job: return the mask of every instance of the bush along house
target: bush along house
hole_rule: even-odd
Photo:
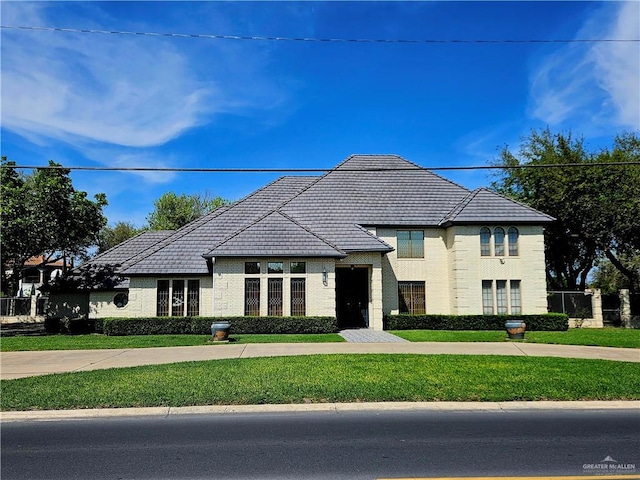
[[[396,155],[353,155],[322,176],[283,176],[231,205],[223,206],[176,231],[152,231],[139,235],[91,260],[92,264],[116,264],[125,280],[115,289],[91,291],[87,310],[90,318],[117,317],[303,317],[307,316],[336,317],[340,328],[369,328],[382,331],[385,314],[443,314],[447,315],[542,314],[547,313],[543,227],[554,218],[483,188],[470,191]]]

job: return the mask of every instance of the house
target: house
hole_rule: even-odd
[[[61,275],[64,269],[64,259],[59,259],[52,261],[47,261],[44,255],[37,255],[29,258],[24,264],[19,278],[18,287],[18,296],[22,297],[40,293],[39,290],[44,284],[56,278],[56,276]],[[11,276],[15,267],[11,261],[4,273],[7,277]],[[71,268],[71,263],[67,261],[67,268]]]
[[[396,155],[352,155],[323,176],[284,176],[234,203],[220,208],[178,230],[144,233],[96,257],[91,263],[117,264],[126,281],[115,290],[90,292],[90,317],[193,316],[336,316],[341,328],[362,327],[383,330],[383,315],[396,313],[429,314],[538,314],[547,312],[543,227],[554,218],[483,188],[471,191]]]

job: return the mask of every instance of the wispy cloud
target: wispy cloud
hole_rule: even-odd
[[[606,133],[620,129],[640,129],[640,45],[636,42],[607,42],[592,44],[570,44],[543,58],[534,68],[530,80],[530,115],[553,127],[572,128],[585,134]],[[640,2],[610,2],[597,9],[577,34],[578,38],[638,39],[640,35]]]
[[[190,129],[210,121],[216,113],[243,112],[248,108],[269,108],[278,103],[281,93],[262,86],[259,92],[238,92],[238,84],[246,84],[246,79],[234,77],[237,72],[223,66],[235,63],[233,58],[224,58],[225,52],[213,45],[208,50],[211,58],[205,60],[219,69],[204,69],[183,43],[156,37],[147,37],[10,30],[2,30],[2,126],[40,144],[43,138],[60,140],[84,149],[88,144],[97,143],[142,148],[165,144]],[[22,25],[50,25],[47,4],[41,5],[3,2],[4,23]],[[106,28],[87,16],[81,20],[84,28]]]

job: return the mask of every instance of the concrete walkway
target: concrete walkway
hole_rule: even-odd
[[[640,349],[537,344],[506,342],[414,342],[392,343],[324,343],[250,344],[226,344],[183,347],[62,351],[0,352],[0,379],[11,379],[55,373],[72,372],[132,366],[221,359],[321,354],[355,354],[378,353],[501,355],[600,359],[640,363]]]
[[[356,343],[405,343],[409,341],[384,331],[376,331],[368,329],[350,329],[340,331],[339,335],[343,337],[347,342]]]

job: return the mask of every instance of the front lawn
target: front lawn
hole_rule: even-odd
[[[124,336],[108,336],[97,334],[89,335],[58,335],[2,337],[0,341],[1,351],[5,352],[12,351],[67,350],[109,349],[136,348],[207,345],[211,337],[204,335],[146,335]],[[310,343],[333,342],[345,342],[339,334],[238,334],[230,336],[233,343]]]
[[[600,360],[493,356],[378,354],[350,354],[216,360],[68,373],[1,381],[2,393],[2,411],[23,410],[245,404],[319,403],[332,402],[444,401],[586,400],[623,400],[640,399],[640,371],[635,363]]]
[[[640,348],[640,329],[603,328],[601,329],[572,329],[565,331],[526,331],[525,336],[525,342],[538,343],[573,345],[617,347],[632,348]],[[389,332],[413,342],[501,342],[506,340],[506,331],[454,331],[432,330],[402,330]]]

